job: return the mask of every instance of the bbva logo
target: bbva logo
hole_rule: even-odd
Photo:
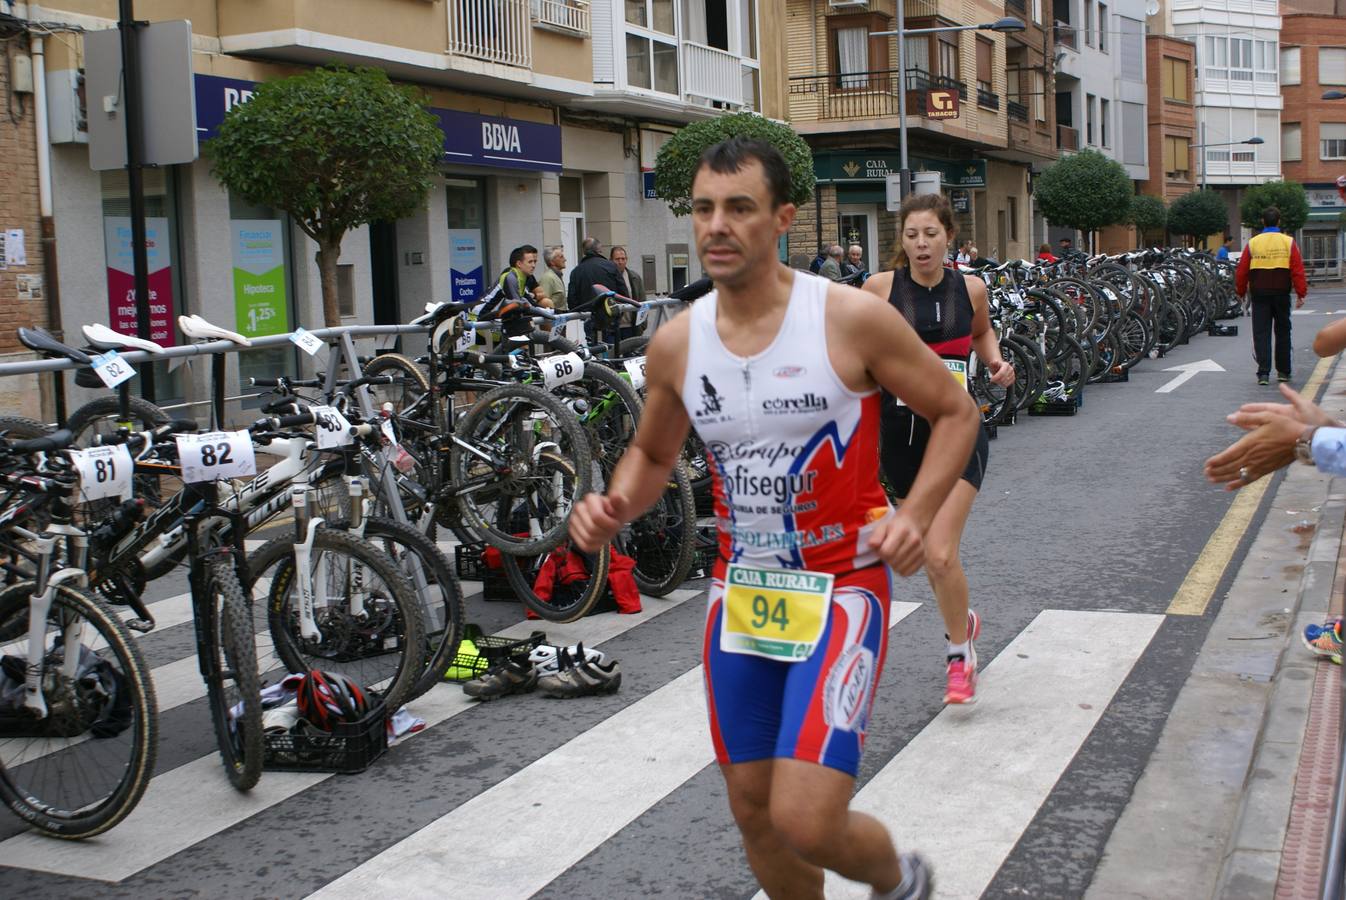
[[[482,149],[512,152],[522,152],[521,143],[517,126],[496,124],[497,123],[482,123]]]

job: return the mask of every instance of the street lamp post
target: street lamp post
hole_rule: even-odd
[[[1260,145],[1265,143],[1264,139],[1256,136],[1240,141],[1204,143],[1205,129],[1206,124],[1202,123],[1201,132],[1203,142],[1191,149],[1198,149],[1203,151],[1200,156],[1200,178],[1199,185],[1201,190],[1206,190],[1206,156],[1204,152],[1205,148],[1210,147],[1244,145]]]
[[[1022,20],[1012,17],[1003,17],[992,23],[912,29],[905,29],[905,0],[896,0],[896,30],[869,32],[870,37],[896,36],[898,40],[899,124],[900,199],[905,199],[911,191],[911,173],[909,164],[906,117],[906,78],[904,37],[909,36],[972,30],[986,30],[1006,33],[1023,31],[1026,27]]]

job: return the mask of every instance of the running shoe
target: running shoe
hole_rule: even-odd
[[[976,670],[961,655],[953,657],[948,661],[947,670],[947,684],[944,699],[945,704],[970,704],[975,703],[976,677]]]
[[[1258,376],[1258,384],[1261,386],[1265,386],[1269,385],[1269,381],[1268,377],[1264,376]]]
[[[552,698],[570,698],[611,693],[619,689],[621,682],[620,668],[615,660],[604,663],[584,660],[576,661],[563,649],[560,655],[561,667],[557,673],[539,678],[537,687],[544,696]]]
[[[1322,626],[1311,625],[1306,628],[1302,636],[1303,644],[1316,656],[1327,658],[1337,664],[1342,664],[1342,640],[1335,623],[1329,623]],[[1310,634],[1316,630],[1316,634]]]
[[[463,684],[463,692],[471,697],[482,700],[489,700],[515,693],[527,693],[532,691],[538,686],[539,678],[537,670],[530,662],[509,658],[504,662],[492,668],[482,675]]]
[[[1291,380],[1291,375],[1278,373],[1277,378],[1278,383],[1289,383]]]
[[[871,892],[871,900],[926,900],[933,896],[934,879],[930,867],[923,857],[915,853],[900,854],[907,874],[903,885],[885,894]]]

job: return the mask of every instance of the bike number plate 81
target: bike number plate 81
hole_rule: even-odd
[[[123,444],[70,451],[70,457],[79,474],[82,500],[90,501],[108,498],[128,499],[132,492],[133,461],[127,448]]]
[[[252,441],[247,431],[178,435],[176,440],[184,481],[188,483],[208,482],[222,479],[246,477],[256,474],[256,465]]]

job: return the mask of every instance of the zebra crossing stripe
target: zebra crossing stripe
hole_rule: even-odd
[[[697,666],[312,894],[317,900],[364,900],[371,896],[425,896],[435,886],[451,886],[455,895],[527,897],[535,893],[715,760],[705,710],[703,668]],[[917,603],[893,602],[890,622],[893,626],[920,607]],[[462,835],[472,835],[472,852],[460,852]],[[565,822],[563,837],[557,834],[557,822]]]
[[[982,674],[975,707],[947,707],[858,793],[852,807],[872,813],[889,826],[900,850],[920,850],[932,863],[940,897],[975,898],[982,894],[1085,740],[1164,620],[1163,615],[1045,610],[1001,652]],[[827,898],[868,898],[869,888],[827,873]]]
[[[65,843],[29,831],[0,843],[0,857],[10,866],[117,883],[333,776],[323,773],[266,772],[254,790],[244,795],[234,790],[222,773],[217,753],[211,754],[154,777],[140,804],[120,825],[94,841]],[[534,628],[547,630],[548,639],[557,642],[583,639],[587,645],[604,642],[704,592],[682,588],[661,599],[641,597],[645,610],[635,615],[601,614],[564,626],[546,622],[524,622],[499,633],[528,635]],[[408,708],[426,721],[428,729],[470,708],[474,703],[453,685],[440,685],[418,699]],[[175,678],[185,678],[205,693],[194,656],[156,669],[155,673],[174,666]],[[184,696],[189,687],[169,688],[156,676],[156,690],[171,697]]]

